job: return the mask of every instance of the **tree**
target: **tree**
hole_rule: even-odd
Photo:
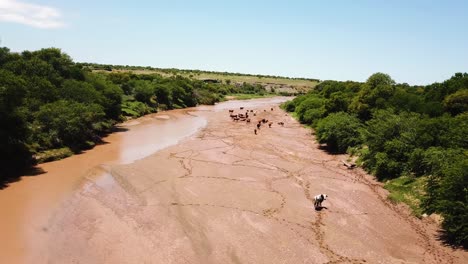
[[[43,105],[35,115],[35,125],[36,129],[35,138],[46,149],[67,146],[73,149],[79,149],[83,147],[85,141],[92,140],[96,126],[100,122],[104,121],[104,112],[101,106],[97,104],[85,104],[74,101],[60,100],[55,102]]]
[[[364,132],[364,141],[368,148],[366,154],[362,157],[368,169],[375,173],[375,175],[381,179],[398,177],[405,169],[405,165],[408,160],[412,150],[416,148],[416,144],[419,135],[417,133],[421,116],[415,113],[409,113],[405,112],[397,114],[390,110],[378,110],[373,113],[373,118],[367,122],[367,128]]]
[[[26,140],[29,134],[29,132],[26,121],[26,109],[22,106],[26,93],[26,84],[24,80],[7,71],[0,69],[0,123],[2,124],[0,127],[0,180],[4,180],[9,175],[30,162],[30,153],[26,145]]]
[[[371,109],[383,109],[389,106],[388,99],[393,95],[394,91],[394,82],[389,75],[382,73],[375,73],[369,77],[358,94],[354,99],[350,106],[350,110],[358,115],[362,120],[368,120],[371,116]]]
[[[154,95],[154,88],[152,84],[148,81],[139,80],[141,81],[135,81],[135,90],[134,88],[135,94],[135,98],[136,100],[150,105],[150,104],[154,104],[154,100],[153,102],[152,99]]]
[[[444,109],[453,115],[455,115],[468,111],[468,89],[463,89],[447,96],[444,100]]]
[[[322,119],[318,122],[315,130],[317,138],[320,144],[326,143],[330,150],[342,153],[346,151],[348,147],[353,147],[358,145],[362,143],[361,130],[363,129],[363,125],[358,118],[344,112],[340,112],[336,113],[333,113]]]
[[[316,94],[309,94],[305,96],[305,99],[296,106],[295,110],[301,122],[311,124],[316,120],[322,117],[325,112],[325,102],[327,101]],[[306,116],[307,110],[308,112]]]

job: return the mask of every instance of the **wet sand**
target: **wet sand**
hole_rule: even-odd
[[[359,169],[347,170],[340,161],[346,157],[329,155],[320,149],[309,132],[276,106],[284,97],[255,100],[226,102],[213,107],[200,107],[180,114],[189,120],[199,118],[207,121],[206,126],[192,136],[150,155],[157,148],[134,151],[127,150],[137,143],[115,138],[115,143],[98,147],[82,155],[44,165],[49,173],[25,179],[0,192],[0,203],[4,211],[14,210],[15,219],[26,219],[22,225],[15,225],[2,218],[1,227],[17,246],[0,247],[0,263],[6,260],[23,261],[27,263],[467,263],[467,252],[443,247],[436,238],[437,227],[432,221],[413,218],[407,208],[390,203],[380,185]],[[239,105],[259,112],[251,124],[231,121],[226,109],[235,109],[239,113]],[[69,167],[75,180],[57,184],[57,176],[49,176],[53,170],[52,164],[64,162],[57,170]],[[112,135],[116,137],[154,128],[153,121],[145,124],[138,120],[127,123],[129,131]],[[320,192],[330,195],[320,211],[314,211],[312,197]],[[264,124],[256,136],[253,132],[255,121],[263,117],[273,122],[272,129]],[[126,140],[135,140],[146,146],[147,138],[134,134]],[[104,149],[119,144],[127,154],[118,155],[118,148],[113,151]],[[171,112],[165,112],[168,118],[152,118],[158,122],[171,122]],[[96,155],[85,165],[79,161],[79,157],[93,156],[93,150]],[[32,210],[36,202],[48,210]],[[98,162],[94,160],[107,154],[108,159]],[[33,178],[43,183],[36,187]],[[39,198],[38,193],[50,198]],[[21,236],[19,230],[26,230]],[[49,180],[39,180],[47,176]],[[282,120],[284,127],[278,125]]]

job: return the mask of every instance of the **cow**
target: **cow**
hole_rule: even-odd
[[[240,110],[243,110],[244,108],[245,107],[240,107]]]
[[[257,135],[257,129],[254,129],[254,134]]]
[[[250,118],[247,118],[246,121],[248,123],[252,122],[251,121]]]
[[[271,128],[271,127],[273,123],[274,122],[270,122],[269,124],[268,122],[269,128]]]
[[[261,125],[259,122],[257,125],[257,129],[260,129]]]
[[[326,194],[319,194],[314,197],[314,206],[317,210],[317,208],[321,208],[322,206],[322,202],[329,196]]]
[[[233,113],[235,111],[233,110],[229,110],[229,113]]]

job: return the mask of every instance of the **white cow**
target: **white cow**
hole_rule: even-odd
[[[314,207],[316,208],[321,207],[322,202],[329,196],[326,194],[319,194],[314,197]]]

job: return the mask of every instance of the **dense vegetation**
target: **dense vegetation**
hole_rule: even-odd
[[[74,63],[71,58],[58,49],[52,48],[31,52],[14,53],[6,48],[0,48],[0,133],[0,182],[7,180],[21,169],[37,162],[48,161],[67,156],[93,146],[100,141],[101,136],[111,131],[114,124],[130,117],[136,117],[161,110],[190,107],[200,104],[213,104],[224,99],[224,95],[233,93],[252,94],[265,94],[266,90],[260,85],[243,84],[233,85],[226,83],[210,83],[179,76],[164,77],[158,74],[106,73],[93,73],[81,64]]]
[[[319,84],[316,89],[283,105],[286,110],[295,113],[300,121],[313,127],[319,142],[327,145],[330,151],[341,153],[347,152],[360,156],[358,161],[367,170],[379,179],[387,182],[388,190],[408,192],[391,196],[410,203],[417,212],[438,213],[443,216],[443,225],[447,238],[455,243],[467,247],[468,240],[468,73],[457,73],[447,81],[424,86],[411,86],[407,84],[396,84],[387,74],[377,73],[368,78],[365,83],[349,82],[325,81]]]

